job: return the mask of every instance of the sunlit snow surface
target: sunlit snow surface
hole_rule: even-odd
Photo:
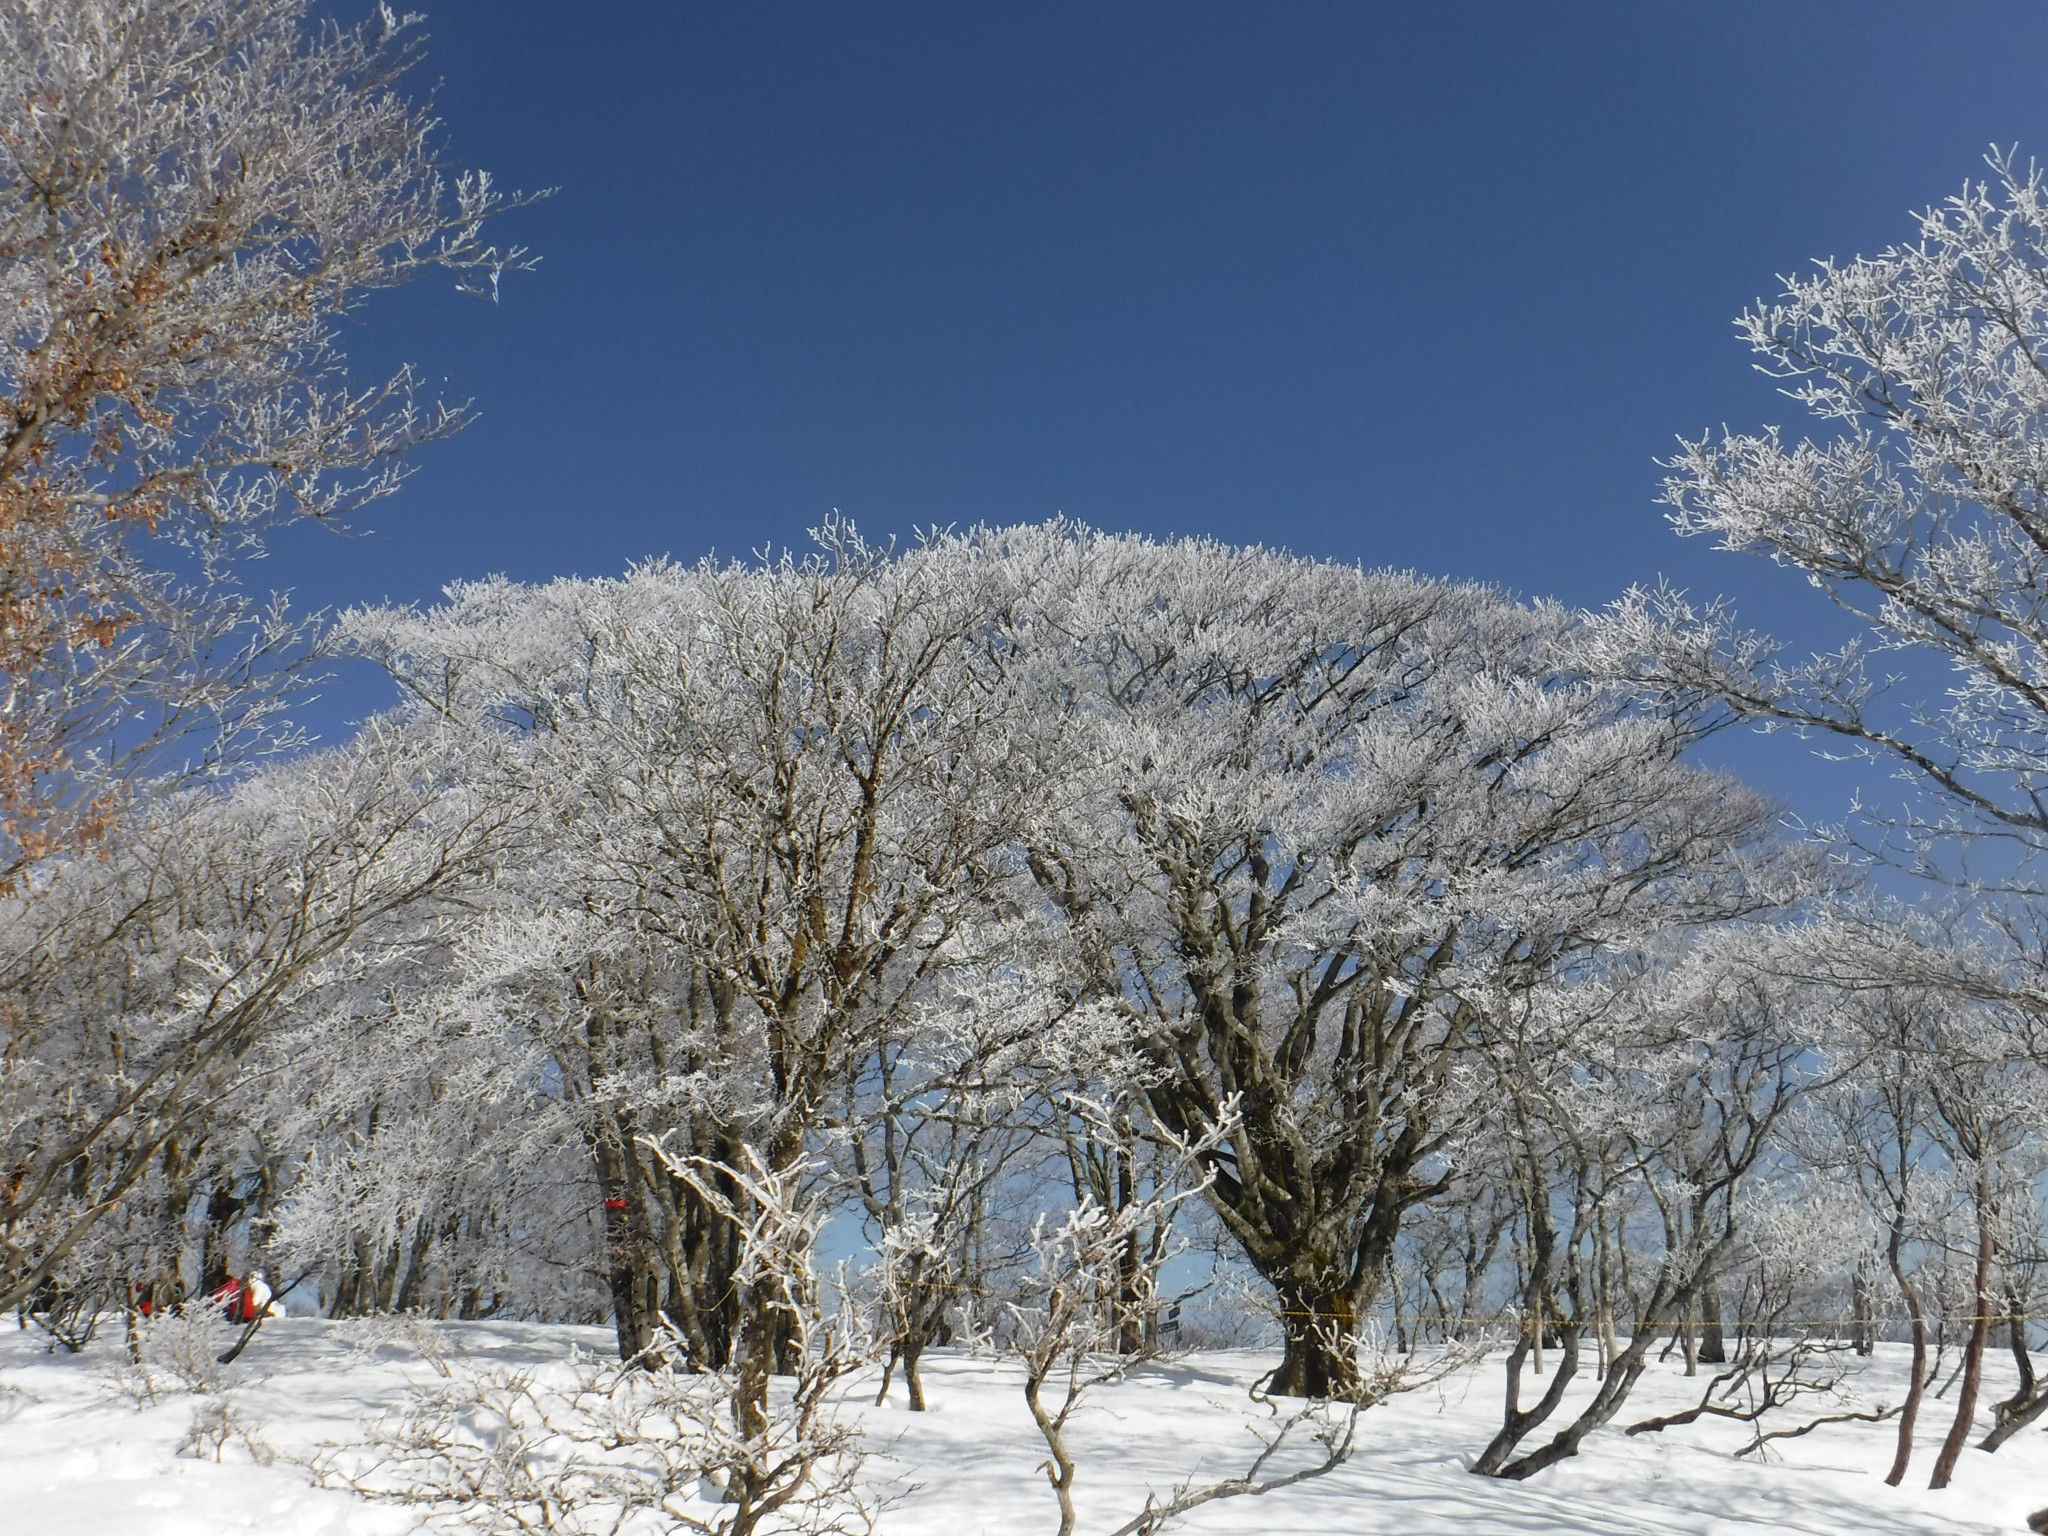
[[[1772,1533],[1893,1536],[2023,1531],[2027,1512],[2048,1505],[2048,1434],[2029,1430],[1993,1456],[1967,1451],[1950,1490],[1935,1495],[1922,1487],[1952,1413],[1952,1399],[1928,1403],[1909,1487],[1893,1491],[1880,1481],[1894,1444],[1891,1424],[1838,1426],[1778,1445],[1768,1465],[1727,1456],[1747,1435],[1740,1426],[1699,1424],[1629,1439],[1613,1428],[1593,1436],[1580,1457],[1521,1485],[1482,1481],[1463,1470],[1498,1416],[1498,1361],[1369,1413],[1354,1460],[1339,1472],[1268,1497],[1210,1505],[1173,1528],[1190,1532],[1386,1533],[1390,1536],[1768,1536]],[[405,1384],[431,1374],[401,1341],[374,1342],[359,1327],[283,1319],[268,1326],[228,1374],[233,1403],[280,1459],[262,1466],[233,1444],[219,1463],[177,1454],[200,1400],[177,1392],[142,1410],[113,1383],[123,1356],[118,1336],[101,1339],[81,1357],[47,1354],[41,1336],[8,1328],[0,1341],[0,1441],[0,1530],[12,1536],[298,1536],[393,1533],[415,1528],[410,1513],[312,1487],[289,1457],[359,1435],[364,1424],[401,1404]],[[892,1536],[1017,1536],[1056,1529],[1057,1516],[1012,1366],[940,1352],[926,1358],[930,1413],[907,1413],[900,1388],[882,1409],[868,1407],[855,1381],[846,1394],[868,1427],[870,1479],[888,1504],[879,1528]],[[1241,1469],[1253,1447],[1245,1386],[1268,1361],[1254,1354],[1198,1354],[1095,1392],[1076,1420],[1082,1531],[1109,1531],[1141,1508],[1146,1490]],[[453,1352],[479,1362],[557,1370],[573,1344],[601,1355],[609,1330],[521,1325],[435,1325]],[[1674,1363],[1645,1380],[1619,1422],[1691,1405],[1702,1382],[1684,1380]],[[1888,1346],[1849,1386],[1855,1407],[1896,1399],[1903,1353]],[[2004,1370],[1993,1370],[1984,1403],[2008,1389]]]

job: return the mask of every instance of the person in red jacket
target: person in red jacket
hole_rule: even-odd
[[[208,1296],[210,1301],[222,1307],[226,1321],[236,1326],[246,1326],[270,1314],[273,1293],[263,1270],[258,1267],[240,1280],[231,1277]]]

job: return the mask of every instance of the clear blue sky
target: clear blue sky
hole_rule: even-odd
[[[795,542],[834,506],[871,533],[1065,512],[1101,526],[1263,541],[1309,554],[1458,575],[1590,605],[1658,576],[1739,598],[1750,617],[1799,639],[1819,616],[1813,597],[1781,573],[1670,535],[1655,504],[1659,457],[1679,432],[1797,419],[1730,337],[1734,313],[1810,257],[1873,250],[1910,234],[1909,214],[1975,175],[1993,141],[2048,156],[2048,11],[2037,0],[1486,4],[651,3],[425,0],[439,107],[457,160],[559,195],[505,227],[544,259],[493,308],[426,286],[372,304],[350,345],[369,368],[410,359],[483,412],[352,540],[301,529],[252,578],[313,604],[430,599],[443,582],[498,570],[527,580]],[[1764,751],[1749,771],[1812,811],[1842,796],[1783,751]]]

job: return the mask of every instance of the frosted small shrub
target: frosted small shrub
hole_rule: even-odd
[[[775,1395],[763,1433],[749,1439],[731,1421],[736,1385],[730,1372],[690,1372],[670,1357],[649,1370],[602,1364],[572,1351],[562,1370],[547,1372],[456,1362],[445,1380],[414,1384],[402,1411],[371,1423],[354,1443],[326,1444],[302,1463],[320,1485],[413,1510],[426,1529],[454,1536],[518,1536],[529,1531],[569,1536],[749,1536],[770,1530],[818,1536],[869,1536],[877,1513],[858,1478],[862,1457],[854,1432],[825,1414],[827,1378],[814,1375]],[[730,1501],[735,1476],[776,1465],[793,1469],[772,1500]]]
[[[209,1310],[195,1309],[187,1312],[169,1311],[135,1322],[132,1354],[112,1375],[113,1390],[129,1399],[139,1412],[154,1405],[164,1396],[180,1393],[208,1396],[223,1392],[236,1375],[216,1357],[227,1341],[216,1315]]]
[[[453,1371],[452,1359],[461,1353],[443,1332],[413,1313],[380,1314],[330,1324],[330,1336],[337,1337],[344,1346],[344,1367],[369,1362],[386,1353],[403,1358],[415,1358],[427,1364],[439,1378],[449,1379]]]
[[[196,1405],[191,1423],[177,1449],[178,1456],[222,1462],[231,1447],[239,1447],[255,1464],[268,1465],[274,1462],[276,1453],[259,1435],[254,1424],[228,1395],[214,1395]]]

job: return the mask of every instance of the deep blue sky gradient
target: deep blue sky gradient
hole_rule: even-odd
[[[1748,616],[1800,642],[1827,634],[1817,596],[1770,567],[1674,538],[1653,501],[1674,434],[1799,420],[1730,338],[1733,315],[1811,257],[1866,252],[1911,235],[1910,212],[1955,190],[1994,141],[2048,155],[2048,11],[2032,0],[1933,5],[1892,0],[1659,3],[1221,4],[539,3],[535,0],[427,0],[432,82],[457,161],[560,194],[504,227],[544,258],[492,308],[428,284],[373,302],[350,341],[366,371],[410,359],[483,412],[353,538],[297,529],[249,577],[313,605],[431,600],[444,582],[496,571],[527,579],[795,543],[833,507],[873,534],[1065,513],[1105,527],[1264,541],[1308,554],[1450,574],[1589,605],[1659,577],[1738,598]],[[1810,815],[1839,812],[1851,776],[1812,767],[1801,749],[1731,747],[1731,759]],[[377,697],[360,681],[339,688],[313,719],[329,734]]]

